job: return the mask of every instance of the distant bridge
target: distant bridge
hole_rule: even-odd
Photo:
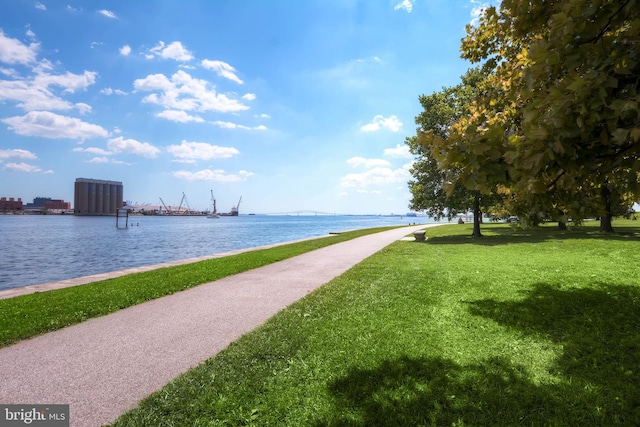
[[[334,213],[325,212],[310,210],[301,210],[297,211],[283,212],[265,213],[261,214],[262,215],[287,216],[338,216],[343,214],[332,212]]]

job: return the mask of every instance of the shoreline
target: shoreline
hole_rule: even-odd
[[[72,287],[128,275],[181,265],[230,256],[252,251],[265,249],[310,240],[332,237],[343,232],[332,232],[326,235],[306,238],[260,246],[239,249],[196,257],[131,268],[96,274],[58,281],[0,290],[0,300],[36,293]]]

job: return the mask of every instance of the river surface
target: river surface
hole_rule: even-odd
[[[129,217],[129,227],[116,226],[116,217],[86,217],[67,215],[0,215],[0,235],[4,244],[0,251],[0,290],[45,283],[177,260],[325,235],[334,232],[383,226],[417,224],[433,222],[428,217],[418,217],[301,215],[297,216],[249,215],[211,219],[204,217],[182,217],[136,216]]]

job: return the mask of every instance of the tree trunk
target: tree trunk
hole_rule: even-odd
[[[563,220],[559,220],[558,223],[558,229],[562,231],[566,231],[567,230],[567,226],[565,222]],[[564,213],[562,210],[558,210],[558,214],[561,219],[564,215]]]
[[[481,217],[482,213],[480,209],[480,196],[477,192],[474,197],[473,215],[474,223],[473,232],[472,237],[482,237],[480,229]]]
[[[612,221],[611,198],[611,194],[609,189],[608,184],[602,185],[601,192],[602,201],[605,208],[605,215],[601,216],[600,221],[600,232],[613,233],[614,231],[612,227]]]

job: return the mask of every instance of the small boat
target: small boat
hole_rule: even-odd
[[[216,205],[216,201],[213,195],[212,189],[211,191],[211,196],[213,211],[207,215],[207,218],[211,218],[215,219],[216,218],[220,218],[220,216],[217,212]]]

